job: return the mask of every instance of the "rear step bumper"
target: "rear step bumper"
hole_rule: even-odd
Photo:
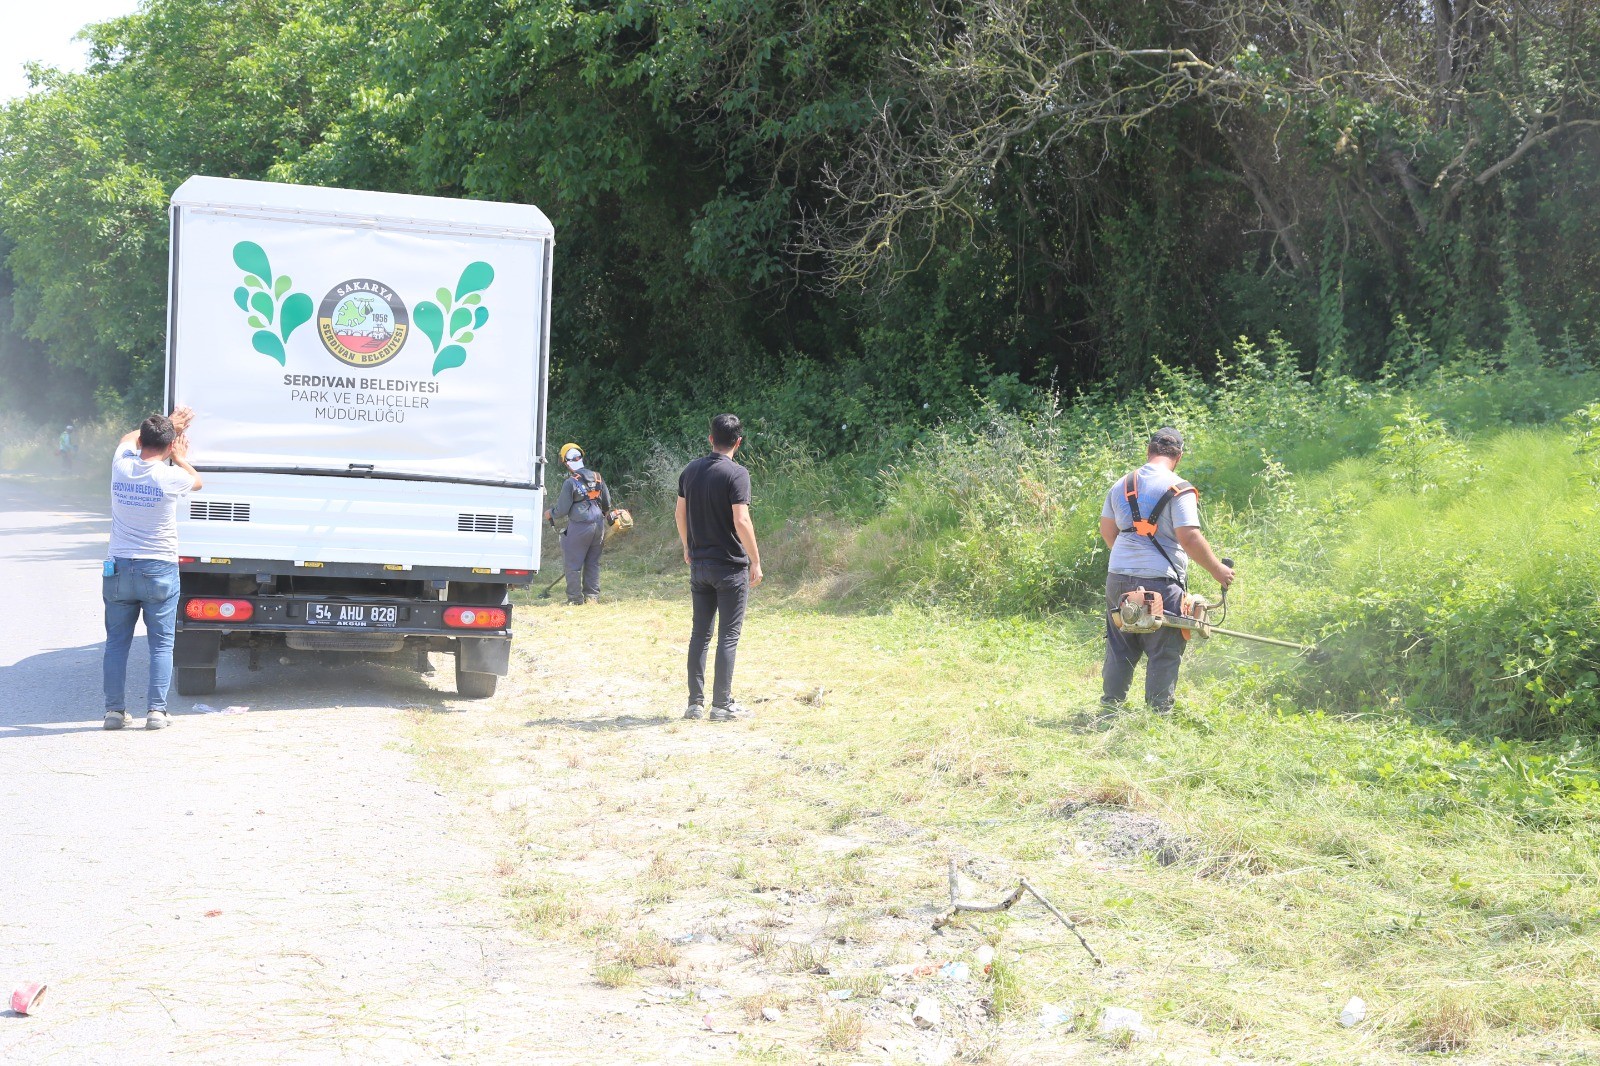
[[[247,620],[230,619],[200,620],[187,617],[188,600],[223,598],[213,595],[183,595],[178,608],[178,629],[183,631],[231,633],[279,633],[295,635],[333,635],[402,637],[409,636],[493,638],[509,638],[511,634],[511,613],[509,605],[495,604],[482,606],[506,610],[506,625],[496,628],[448,625],[445,620],[445,611],[469,605],[446,601],[398,599],[379,597],[344,597],[332,595],[280,596],[226,596],[229,601],[250,603],[252,609]],[[307,619],[311,606],[342,602],[397,608],[394,624],[347,626],[332,622],[313,622]]]

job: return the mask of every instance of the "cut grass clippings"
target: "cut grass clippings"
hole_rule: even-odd
[[[1138,1009],[1156,1034],[1133,1054],[1188,1049],[1302,1063],[1413,1062],[1418,1052],[1448,1052],[1461,1062],[1546,1062],[1600,1055],[1599,868],[1594,807],[1551,793],[1531,818],[1524,793],[1498,783],[1541,747],[1461,738],[1393,714],[1338,715],[1251,694],[1251,657],[1219,639],[1191,650],[1175,714],[1098,713],[1099,635],[1083,617],[974,619],[903,605],[865,614],[818,606],[806,589],[765,587],[754,595],[740,654],[738,694],[759,712],[750,725],[678,721],[688,603],[653,543],[610,555],[604,605],[572,610],[529,598],[518,606],[520,681],[480,723],[455,715],[419,723],[429,751],[470,748],[479,763],[471,788],[525,787],[526,807],[508,814],[507,846],[523,844],[522,902],[536,933],[596,941],[599,981],[711,983],[719,969],[762,978],[731,1003],[786,1002],[785,1023],[814,1054],[847,1056],[855,1017],[869,1034],[884,1018],[822,1000],[831,988],[886,1010],[882,968],[931,957],[966,958],[983,938],[1001,946],[992,974],[971,982],[984,1001],[961,1045],[1024,1048],[1049,1037],[1031,1018],[1046,1003],[1091,1020],[1109,1005]],[[948,898],[944,860],[953,853],[985,897],[1028,877],[1077,923],[1108,965],[1098,973],[1062,926],[1029,902],[1006,914],[963,916],[947,946],[928,927]],[[708,932],[723,962],[650,954],[662,935]],[[1156,825],[1184,849],[1169,865],[1126,830],[1125,817]],[[1336,1016],[1352,994],[1369,1003],[1368,1020],[1347,1031]],[[581,669],[547,652],[557,644],[582,644]],[[571,693],[583,674],[601,696]],[[461,758],[440,761],[457,778]]]

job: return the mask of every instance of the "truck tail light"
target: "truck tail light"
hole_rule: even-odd
[[[198,561],[198,557],[180,556],[178,561],[182,564],[191,564]]]
[[[194,598],[187,601],[185,611],[187,618],[194,621],[211,622],[240,622],[249,620],[253,615],[253,606],[251,602],[243,600],[200,598]]]
[[[505,628],[507,623],[507,611],[502,607],[465,607],[457,606],[447,608],[444,613],[444,621],[446,625],[454,628],[495,629]]]
[[[506,569],[501,572],[505,575],[522,576],[526,576],[530,574],[530,571],[525,569]]]

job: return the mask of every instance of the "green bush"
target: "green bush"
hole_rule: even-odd
[[[1343,708],[1400,709],[1449,725],[1530,736],[1600,729],[1600,637],[1587,624],[1600,596],[1600,544],[1583,535],[1595,520],[1594,486],[1600,482],[1600,404],[1573,410],[1600,390],[1600,375],[1536,369],[1496,373],[1482,360],[1450,363],[1406,384],[1308,379],[1292,350],[1274,335],[1264,350],[1241,338],[1213,383],[1167,369],[1139,402],[1084,395],[1066,406],[1041,397],[1010,412],[988,403],[973,417],[936,426],[882,477],[876,514],[855,540],[856,562],[875,576],[881,592],[996,614],[1096,611],[1107,560],[1096,526],[1105,493],[1115,479],[1142,461],[1144,437],[1157,425],[1176,424],[1189,439],[1182,473],[1201,489],[1203,521],[1214,547],[1239,559],[1236,624],[1282,635],[1316,637],[1331,656],[1324,664],[1277,657],[1269,678],[1314,705],[1324,698]],[[1203,591],[1211,580],[1196,569],[1191,585]]]

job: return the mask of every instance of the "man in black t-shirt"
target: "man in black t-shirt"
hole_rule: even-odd
[[[713,622],[717,621],[716,671],[710,720],[724,721],[751,717],[751,712],[733,702],[731,691],[736,652],[750,589],[760,584],[764,577],[749,509],[751,490],[748,470],[732,460],[742,441],[742,425],[736,415],[720,414],[712,418],[709,437],[712,453],[689,464],[680,475],[676,522],[689,572],[694,616],[688,655],[688,704],[684,718],[704,718],[704,675]]]

